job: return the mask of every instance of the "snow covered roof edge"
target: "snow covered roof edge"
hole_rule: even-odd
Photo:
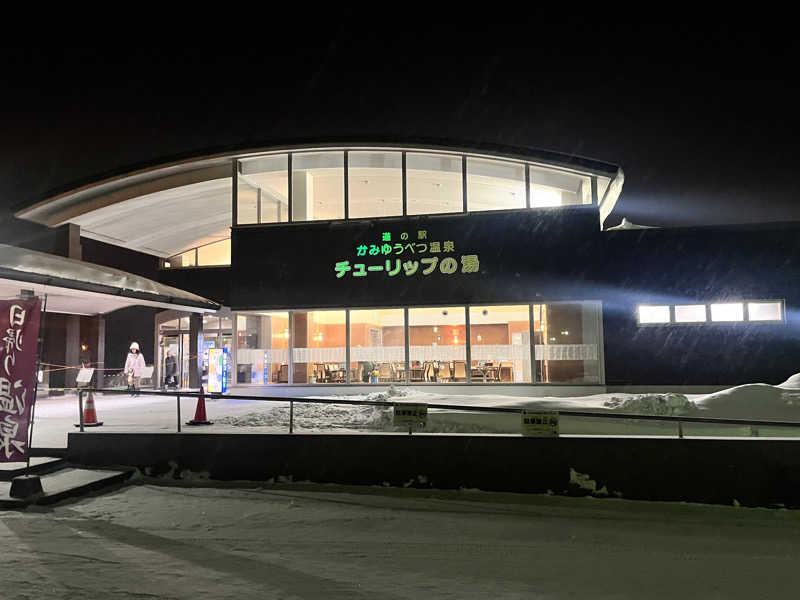
[[[220,304],[195,294],[117,269],[0,243],[0,273],[7,278],[25,281],[150,301],[157,301],[210,310],[219,310]]]

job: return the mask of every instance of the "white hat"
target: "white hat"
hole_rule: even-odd
[[[136,349],[137,351],[139,350],[139,346],[137,342],[132,342],[130,346],[130,349]]]

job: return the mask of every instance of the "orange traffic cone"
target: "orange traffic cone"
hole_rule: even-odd
[[[98,421],[92,392],[89,392],[84,406],[83,415],[83,427],[93,427],[102,426],[103,422]],[[80,428],[80,423],[74,425]]]
[[[201,384],[200,394],[197,401],[196,410],[194,418],[186,423],[186,425],[212,425],[213,423],[207,420],[204,395],[204,389]]]

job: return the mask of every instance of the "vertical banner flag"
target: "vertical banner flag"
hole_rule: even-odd
[[[31,409],[34,398],[39,333],[41,314],[41,303],[39,298],[25,300],[0,300],[0,462],[20,462],[25,460],[28,454],[28,440]]]

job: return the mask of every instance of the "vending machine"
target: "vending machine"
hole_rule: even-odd
[[[211,348],[208,351],[208,391],[211,393],[226,393],[230,374],[230,356],[227,349]]]

